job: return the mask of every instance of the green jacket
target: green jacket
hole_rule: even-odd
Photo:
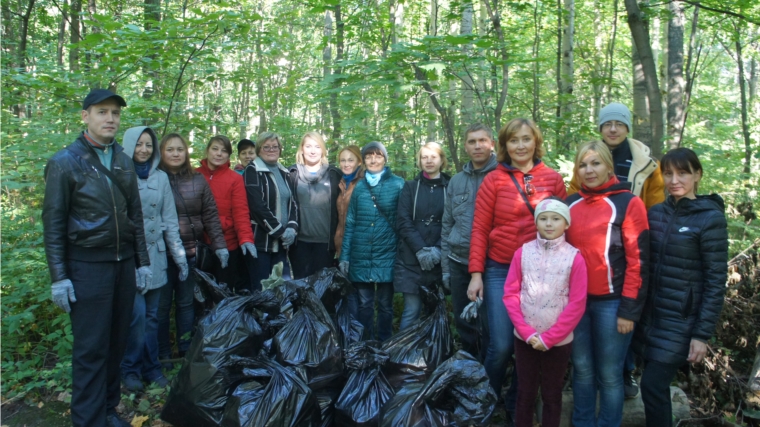
[[[396,219],[398,198],[404,185],[403,179],[391,173],[390,169],[386,167],[379,183],[370,189],[365,177],[357,182],[349,204],[340,260],[350,262],[349,279],[353,282],[376,283],[393,282],[393,270],[397,248]],[[372,195],[376,196],[376,201],[372,201]]]

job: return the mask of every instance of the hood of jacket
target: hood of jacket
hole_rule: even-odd
[[[615,194],[626,192],[630,192],[630,183],[621,183],[616,176],[612,176],[606,183],[594,188],[588,188],[584,184],[578,194],[588,202]]]
[[[260,172],[271,173],[269,166],[265,163],[261,157],[256,157],[253,162],[253,164],[255,167],[256,171]],[[280,170],[286,173],[289,173],[289,170],[286,168],[278,161],[277,166]]]
[[[709,195],[697,195],[695,199],[683,198],[677,201],[673,196],[668,196],[664,204],[671,210],[678,208],[679,215],[688,215],[706,211],[714,210],[723,214],[725,213],[725,203],[721,196],[717,194],[711,194]]]
[[[496,155],[492,152],[489,159],[483,168],[477,170],[481,173],[485,173],[489,172],[493,170],[497,167],[498,163],[496,159]],[[468,161],[463,167],[462,171],[468,175],[472,175],[476,170],[473,165],[472,161]]]
[[[150,127],[144,126],[139,126],[137,127],[133,127],[127,130],[123,136],[122,145],[125,154],[132,158],[138,141],[143,132],[147,132],[151,136],[153,143],[153,153],[151,159],[150,173],[152,173],[158,166],[160,162],[160,153],[157,135],[155,133]]]
[[[229,161],[213,170],[208,166],[207,158],[200,161],[201,166],[197,170],[203,174],[211,176],[216,173],[220,173],[224,170],[230,170],[230,161]]]

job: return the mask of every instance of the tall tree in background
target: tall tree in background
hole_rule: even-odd
[[[563,23],[561,27],[562,40],[558,81],[559,81],[558,112],[559,126],[558,136],[561,142],[561,149],[567,151],[571,145],[572,134],[570,122],[572,113],[574,73],[573,58],[573,51],[575,27],[575,4],[574,0],[563,0],[563,4],[560,8]]]
[[[652,148],[652,155],[659,159],[662,155],[663,125],[662,99],[660,94],[656,67],[654,61],[648,29],[645,18],[638,6],[637,0],[624,0],[628,16],[628,23],[631,31],[632,37],[641,65],[645,79],[649,104],[649,116],[651,123],[651,140],[641,140]]]
[[[679,1],[674,1],[668,5],[671,13],[668,23],[668,37],[667,74],[668,78],[667,91],[667,123],[668,145],[670,149],[676,148],[681,145],[682,130],[685,123],[685,111],[686,107],[684,96],[685,85],[683,73],[684,37],[684,13],[683,4]]]

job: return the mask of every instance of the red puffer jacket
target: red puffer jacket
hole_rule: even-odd
[[[242,176],[230,169],[229,162],[212,171],[207,164],[207,160],[203,159],[197,171],[205,177],[213,193],[217,206],[219,217],[226,242],[227,249],[231,251],[236,249],[246,242],[255,243],[251,225],[246,192]]]
[[[566,189],[561,175],[539,160],[527,175],[511,166],[500,163],[495,170],[486,176],[477,193],[471,237],[469,264],[469,273],[484,272],[487,257],[502,264],[510,264],[516,250],[526,243],[535,239],[537,232],[533,215],[527,206],[510,175],[514,175],[518,183],[526,194],[533,208],[542,200],[553,195],[563,200],[566,196]],[[532,176],[530,182],[535,190],[529,195],[525,188],[525,175]]]

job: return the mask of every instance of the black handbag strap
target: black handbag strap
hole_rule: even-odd
[[[382,210],[378,205],[378,203],[377,199],[372,190],[372,187],[365,181],[367,180],[362,179],[362,180],[367,187],[374,205],[386,222],[391,228],[394,232],[395,233],[396,232],[395,228],[391,223],[388,217]]]
[[[94,168],[108,177],[111,181],[120,191],[129,204],[131,201],[127,191],[113,173],[98,160],[93,158],[91,154],[75,144],[72,144],[66,147],[76,155],[84,160]]]
[[[509,173],[510,176],[519,193],[520,193],[531,214],[535,215],[535,210],[530,203],[528,198],[526,194],[522,188],[519,184],[516,178],[513,173]]]

